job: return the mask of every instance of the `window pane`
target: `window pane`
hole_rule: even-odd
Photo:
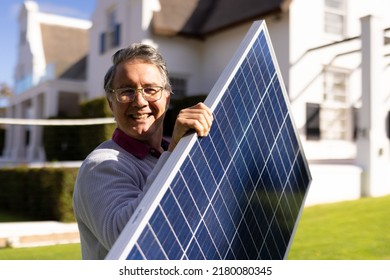
[[[321,109],[320,117],[321,137],[327,139],[349,140],[352,136],[351,132],[353,121],[348,102],[347,87],[347,83],[349,76],[347,72],[339,69],[326,69],[324,79],[325,77],[324,100]]]
[[[329,13],[325,13],[325,31],[328,33],[343,35],[343,16],[335,14]]]
[[[324,139],[337,140],[346,140],[347,136],[347,132],[348,110],[344,108],[345,109],[339,108],[322,108],[320,116],[321,120],[321,134]]]
[[[102,54],[106,51],[105,46],[106,42],[105,44],[106,40],[105,33],[101,33],[100,35],[99,42],[99,46],[100,54]]]
[[[346,1],[344,0],[325,0],[324,21],[324,28],[325,32],[338,35],[344,35],[345,31],[345,27],[344,24],[346,13]]]
[[[170,77],[170,81],[174,95],[173,97],[175,98],[178,97],[183,97],[187,95],[187,80],[183,78],[174,77]]]

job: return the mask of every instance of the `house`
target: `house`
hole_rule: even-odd
[[[390,163],[389,146],[390,70],[390,20],[386,14],[390,7],[390,0],[244,0],[240,1],[232,0],[98,0],[91,19],[92,25],[88,30],[89,42],[86,66],[87,78],[83,81],[68,80],[67,83],[77,83],[74,89],[66,89],[66,94],[73,93],[74,102],[104,96],[102,81],[114,51],[135,42],[149,43],[159,48],[167,62],[176,97],[208,94],[254,20],[265,19],[291,103],[292,112],[312,172],[313,180],[307,201],[310,204],[389,194],[390,188],[386,175]],[[39,89],[46,85],[64,82],[59,76],[40,83],[24,91],[11,100],[8,117],[48,118],[62,111],[60,97],[64,95],[62,89],[57,88],[57,94],[38,94],[49,89]],[[29,145],[24,147],[25,141],[16,140],[20,132],[7,133],[8,146],[7,155],[13,159],[23,156],[29,161],[43,158],[39,140],[39,131],[31,132]],[[19,72],[24,62],[44,56],[45,52],[42,47],[31,56],[21,53],[16,73],[17,80],[22,76]],[[28,9],[33,2],[28,1],[22,10],[20,20],[35,12]],[[43,78],[44,69],[34,69],[33,75]],[[20,26],[29,27],[31,23]]]
[[[19,14],[19,33],[18,60],[15,69],[15,83],[14,94],[10,99],[6,114],[7,118],[22,118],[45,119],[53,116],[62,115],[70,116],[77,115],[77,106],[86,96],[86,67],[89,44],[88,32],[92,22],[50,14],[40,12],[37,3],[32,1],[24,1]],[[3,154],[4,161],[19,162],[43,161],[45,156],[42,144],[42,126],[28,126],[10,125],[7,129]]]

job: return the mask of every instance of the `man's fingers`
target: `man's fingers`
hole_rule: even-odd
[[[211,127],[213,119],[212,113],[209,108],[202,103],[199,103],[191,107],[181,110],[178,116],[178,125],[182,125],[188,129],[194,129],[199,136],[207,136]]]
[[[195,130],[198,136],[203,137],[208,136],[213,120],[213,116],[211,110],[207,106],[202,103],[198,103],[198,104],[180,111],[176,120],[175,125],[173,132],[171,145],[170,146],[170,150],[172,150],[179,140],[190,130]]]

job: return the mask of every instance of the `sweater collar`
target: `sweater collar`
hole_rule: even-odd
[[[153,156],[157,158],[159,158],[161,154],[159,151],[153,148],[147,144],[141,142],[131,137],[124,133],[121,129],[117,128],[116,128],[113,134],[112,139],[114,142],[131,154],[140,159],[142,159],[146,157],[149,153]],[[164,150],[168,150],[169,142],[164,139],[162,139],[162,141],[161,145]]]

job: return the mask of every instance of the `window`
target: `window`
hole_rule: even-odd
[[[107,26],[107,40],[108,46],[112,48],[115,47],[119,46],[120,40],[120,24],[117,23],[117,19],[116,10],[113,10],[108,13],[107,17],[107,21],[108,25]]]
[[[345,34],[345,28],[346,6],[346,0],[325,0],[324,26],[324,31],[329,34],[344,36]]]
[[[308,140],[319,140],[321,135],[320,132],[320,104],[308,103],[306,105],[306,136]]]
[[[347,93],[347,84],[349,77],[349,73],[340,69],[329,68],[325,70],[324,91],[323,101],[320,112],[320,120],[321,138],[325,139],[342,140],[348,140],[352,139],[353,131],[352,125],[353,121],[353,111],[349,105]]]
[[[183,97],[187,95],[187,80],[184,78],[174,77],[170,77],[170,83],[172,87],[172,91],[174,94],[173,96],[174,98]]]
[[[344,71],[340,70],[332,69],[326,69],[325,72],[325,88],[324,101],[328,103],[343,104],[347,103],[347,97],[346,93],[347,89],[347,85],[348,73]]]
[[[386,134],[388,139],[390,139],[390,111],[388,111],[385,122],[386,126]]]
[[[106,23],[107,21],[107,27],[106,31],[101,33],[100,35],[99,42],[100,53],[102,54],[106,52],[108,50],[119,46],[121,41],[121,26],[117,21],[116,9],[112,9],[107,12]]]
[[[321,139],[334,140],[344,140],[349,141],[356,140],[357,126],[357,109],[352,107],[349,102],[348,95],[348,88],[349,72],[345,70],[336,68],[327,68],[324,72],[324,90],[323,101],[321,104],[313,103],[306,103],[306,138],[309,140],[317,140]]]
[[[106,35],[105,33],[101,33],[100,36],[100,40],[99,44],[100,48],[100,53],[103,54],[106,50]]]

